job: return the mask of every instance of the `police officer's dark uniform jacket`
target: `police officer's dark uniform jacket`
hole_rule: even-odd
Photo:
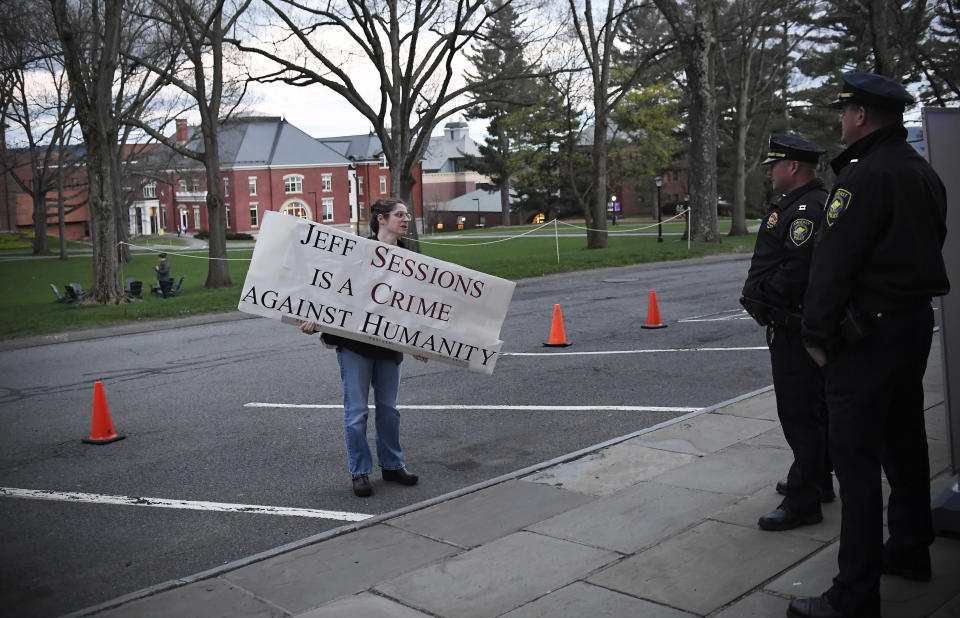
[[[782,530],[818,521],[821,516],[820,501],[833,493],[826,447],[826,419],[820,370],[805,352],[800,335],[802,305],[814,244],[814,234],[820,225],[827,193],[822,181],[817,178],[791,191],[770,207],[761,223],[741,302],[759,323],[766,326],[778,414],[784,434],[795,456],[785,482],[777,487],[786,496],[778,510],[759,518],[758,526],[770,530]],[[825,149],[799,136],[775,134],[770,139],[770,151],[765,164],[793,160],[815,163]]]
[[[906,142],[906,132],[897,122],[863,136],[831,162],[839,177],[828,201],[814,253],[804,306],[803,337],[808,346],[827,350],[827,364],[823,367],[829,416],[831,454],[840,489],[842,518],[837,574],[831,588],[821,597],[791,601],[790,616],[880,616],[880,572],[918,579],[930,579],[929,545],[933,540],[929,490],[929,466],[923,414],[923,380],[933,332],[931,297],[946,293],[949,287],[941,252],[945,234],[946,199],[944,186],[928,163]],[[847,72],[844,87],[834,106],[851,103],[900,111],[913,99],[899,84],[883,76]],[[889,539],[884,547],[881,467],[892,489],[888,506]]]
[[[824,184],[819,178],[814,180],[784,196],[779,202],[771,205],[760,227],[751,264],[743,291],[745,302],[760,301],[750,310],[756,312],[756,318],[765,325],[779,323],[800,330],[800,311],[806,289],[810,262],[814,245],[813,238],[815,230],[819,227],[827,194]],[[765,312],[763,305],[770,306]]]

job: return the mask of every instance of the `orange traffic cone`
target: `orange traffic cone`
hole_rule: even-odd
[[[90,438],[86,438],[82,439],[83,442],[93,444],[105,444],[123,439],[125,436],[116,434],[111,421],[108,407],[103,389],[102,382],[96,381],[94,387],[93,413]]]
[[[544,346],[559,347],[563,347],[571,345],[566,339],[563,323],[562,314],[559,304],[555,304],[549,342],[543,344]]]
[[[667,325],[661,323],[655,292],[651,289],[649,297],[647,323],[640,328],[652,329],[665,328]]]

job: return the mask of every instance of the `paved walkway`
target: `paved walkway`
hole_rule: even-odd
[[[758,530],[756,519],[780,503],[773,484],[785,473],[791,458],[776,416],[772,390],[764,390],[565,457],[358,524],[351,525],[203,573],[154,587],[76,614],[115,618],[239,616],[321,618],[529,617],[760,618],[784,616],[790,597],[820,595],[835,574],[840,502],[824,505],[825,522],[785,533]],[[934,581],[922,584],[884,576],[882,584],[884,618],[960,617],[960,539],[939,537],[932,547]],[[950,483],[939,347],[934,346],[925,384],[933,496]]]

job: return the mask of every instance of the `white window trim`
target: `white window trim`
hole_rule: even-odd
[[[321,192],[332,192],[332,173],[325,173],[321,175]]]
[[[387,178],[384,174],[379,176],[380,190],[380,194],[386,195],[387,191]]]
[[[251,215],[251,227],[256,229],[259,225],[259,202],[251,202],[249,205],[249,210]]]
[[[303,194],[303,182],[304,176],[300,174],[291,174],[283,176],[285,194]],[[299,190],[296,189],[292,190],[288,189],[288,182],[296,183],[294,184],[299,186]]]
[[[251,196],[258,196],[258,177],[254,176],[250,176],[248,179],[248,191],[252,189],[249,194]]]
[[[334,216],[334,198],[322,198],[321,202],[321,206],[323,221],[326,222],[333,221],[335,217]],[[329,211],[329,217],[328,214],[328,209]]]

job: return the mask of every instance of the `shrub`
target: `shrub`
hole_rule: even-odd
[[[209,239],[209,231],[205,230],[198,230],[194,235],[194,237],[201,240],[205,240]]]

